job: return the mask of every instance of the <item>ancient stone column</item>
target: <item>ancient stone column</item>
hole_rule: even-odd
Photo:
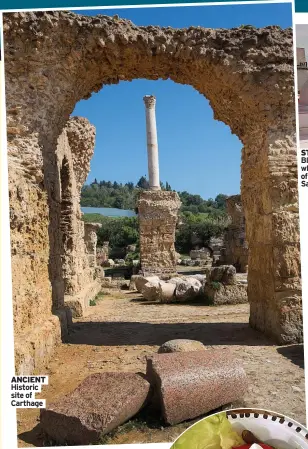
[[[174,244],[175,242],[175,233],[178,216],[178,211],[181,205],[181,203],[177,193],[169,191],[155,191],[145,190],[140,193],[138,201],[139,234],[140,240],[140,255],[141,273],[146,276],[151,275],[163,275],[176,273],[177,257]]]
[[[146,121],[147,141],[148,163],[149,186],[150,190],[160,190],[159,171],[158,153],[157,132],[156,124],[155,107],[156,99],[153,95],[148,95],[143,98],[146,108]]]

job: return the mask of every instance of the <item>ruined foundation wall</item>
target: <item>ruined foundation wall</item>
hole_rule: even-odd
[[[62,243],[61,254],[62,270],[60,282],[63,278],[64,298],[64,304],[69,306],[75,316],[82,316],[84,310],[88,305],[90,300],[100,289],[99,279],[96,280],[96,246],[97,240],[96,231],[102,225],[90,223],[84,223],[81,218],[80,199],[81,189],[90,170],[90,161],[94,151],[95,139],[95,127],[86,119],[78,117],[72,117],[67,124],[58,140],[57,155],[60,183],[59,211],[60,215],[60,229],[54,228],[53,233],[58,233],[58,240]]]
[[[59,309],[56,314],[52,314],[52,293],[48,267],[49,263],[49,237],[48,233],[49,213],[47,193],[44,188],[43,161],[36,135],[28,135],[26,126],[21,117],[22,108],[17,105],[8,110],[7,133],[8,147],[9,193],[10,204],[11,246],[12,289],[13,299],[15,360],[15,369],[16,373],[30,374],[47,362],[55,347],[61,340],[61,334],[65,336],[68,317],[64,309]]]
[[[248,264],[248,245],[246,240],[245,227],[245,218],[240,195],[235,195],[227,198],[226,202],[227,212],[231,219],[231,222],[224,234],[224,263],[234,265],[238,273],[239,272],[247,272]]]
[[[175,192],[152,190],[154,191],[145,191],[141,192],[137,203],[138,211],[140,239],[140,257],[141,271],[144,275],[155,274],[162,274],[175,273],[177,261],[176,252],[174,247],[176,226],[178,218],[178,213],[181,203],[177,193]]]
[[[94,269],[90,267],[84,240],[84,225],[81,220],[80,207],[80,190],[89,169],[89,161],[93,153],[95,134],[94,127],[85,119],[73,118],[59,138],[56,152],[58,164],[57,168],[61,187],[61,170],[68,170],[69,177],[66,188],[68,193],[63,206],[61,189],[54,189],[53,194],[59,217],[50,222],[50,213],[47,193],[44,188],[44,166],[39,146],[35,138],[24,138],[24,126],[18,125],[19,107],[14,112],[14,127],[8,117],[8,147],[11,242],[13,295],[15,358],[16,373],[30,374],[38,370],[47,363],[55,348],[66,335],[68,327],[71,321],[70,302],[74,295],[80,296],[82,290],[87,286],[92,288],[88,295],[96,294],[99,287],[93,290]],[[52,263],[54,259],[50,253],[49,236],[52,232],[59,245],[60,257],[57,265]],[[78,141],[77,136],[89,144],[88,153]],[[55,226],[50,230],[52,223],[58,223],[59,227]],[[22,158],[18,148],[23,149]],[[78,157],[78,151],[82,152],[82,157]],[[81,164],[83,160],[87,160],[88,164]]]

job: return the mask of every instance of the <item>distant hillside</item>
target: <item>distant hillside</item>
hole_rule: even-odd
[[[145,176],[142,176],[135,186],[133,182],[129,182],[124,184],[116,182],[106,181],[95,181],[88,185],[83,186],[81,194],[81,207],[105,207],[135,210],[137,194],[140,190],[148,188],[148,182]],[[220,216],[225,215],[226,208],[225,203],[227,196],[223,194],[217,195],[215,199],[204,200],[200,195],[190,194],[188,191],[178,192],[182,203],[181,211],[196,214],[200,213],[207,214],[214,216]],[[161,183],[161,188],[168,191],[172,190],[170,183]]]

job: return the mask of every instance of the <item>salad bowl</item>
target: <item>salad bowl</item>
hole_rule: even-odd
[[[308,449],[308,430],[302,425],[292,419],[281,414],[265,410],[246,408],[229,410],[217,413],[204,418],[193,425],[180,435],[170,449]]]
[[[251,409],[243,409],[239,410],[233,410],[227,411],[227,417],[233,428],[237,433],[242,434],[243,430],[248,430],[254,434],[259,440],[276,449],[308,449],[308,430],[303,426],[290,418],[289,418],[277,413],[263,410]]]

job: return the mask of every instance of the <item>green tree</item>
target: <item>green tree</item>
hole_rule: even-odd
[[[225,209],[226,207],[226,203],[227,195],[223,194],[218,194],[215,199],[216,204],[217,202],[217,207],[220,209]]]
[[[137,183],[136,186],[142,189],[147,189],[149,188],[149,184],[145,176],[142,176]]]

